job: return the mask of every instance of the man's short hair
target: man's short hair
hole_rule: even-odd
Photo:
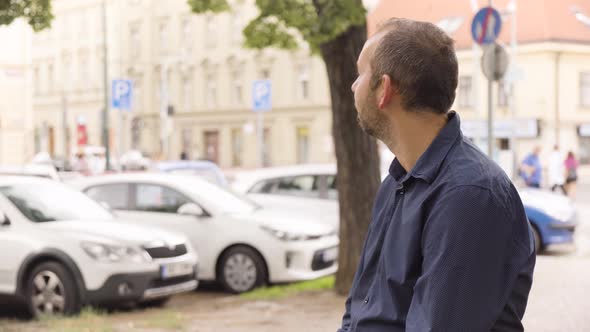
[[[379,25],[377,34],[383,34],[371,60],[371,66],[373,74],[371,80],[371,89],[375,90],[379,85],[383,75],[388,75],[397,86],[402,99],[401,104],[406,110],[427,110],[439,113],[447,113],[452,106],[455,98],[458,81],[458,65],[454,47],[454,41],[441,29],[430,23],[398,18],[392,18]]]

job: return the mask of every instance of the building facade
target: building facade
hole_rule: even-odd
[[[197,15],[191,13],[186,0],[157,1],[153,0],[55,0],[53,4],[55,19],[52,29],[35,35],[33,51],[33,71],[35,81],[41,82],[34,95],[34,109],[38,148],[54,155],[71,155],[82,145],[102,145],[102,110],[104,98],[102,7],[106,2],[108,61],[108,79],[127,78],[133,81],[133,100],[131,112],[110,109],[111,145],[114,156],[132,149],[138,149],[154,158],[175,159],[184,151],[191,159],[210,159],[225,167],[254,167],[260,164],[269,165],[333,161],[328,84],[322,59],[311,56],[305,46],[296,51],[267,50],[259,51],[242,49],[242,28],[257,14],[254,0],[232,1],[232,13]],[[272,81],[272,110],[263,114],[263,125],[259,126],[258,117],[252,110],[252,83],[260,78]],[[258,126],[263,133],[264,141],[261,154],[257,140]]]
[[[2,94],[0,105],[0,164],[21,164],[29,161],[33,154],[33,139],[34,134],[32,118],[32,97],[33,83],[30,70],[31,58],[31,42],[32,32],[28,25],[20,19],[9,26],[0,26],[0,39],[3,43],[2,52],[0,52],[0,90]]]
[[[515,158],[519,161],[536,146],[543,147],[542,157],[545,161],[556,143],[563,152],[572,151],[585,163],[590,163],[590,28],[581,23],[574,14],[574,7],[590,15],[590,5],[583,1],[573,1],[548,0],[541,2],[533,0],[498,0],[493,3],[502,15],[502,28],[499,41],[510,55],[510,66],[502,81],[494,82],[491,96],[493,105],[495,142],[494,158],[508,169],[513,160],[512,147],[516,153]],[[432,22],[447,31],[455,41],[459,63],[459,81],[454,109],[461,115],[464,134],[474,140],[485,152],[487,148],[487,126],[488,102],[487,81],[482,72],[481,65],[482,47],[473,45],[471,34],[471,20],[478,8],[472,8],[469,1],[445,1],[421,0],[410,3],[382,0],[369,18],[370,32],[374,32],[378,23],[393,16]],[[475,0],[474,4],[485,6],[487,2]]]

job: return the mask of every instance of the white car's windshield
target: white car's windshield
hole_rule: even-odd
[[[88,219],[95,220],[103,220],[112,219],[113,217],[108,211],[92,200],[83,194],[74,190],[61,185],[48,183],[44,184],[38,183],[33,184],[19,184],[0,187],[0,193],[12,202],[25,217],[34,222],[43,222]]]
[[[206,202],[206,206],[212,206],[218,211],[230,214],[238,214],[249,213],[260,208],[260,206],[243,196],[216,185],[203,181],[199,181],[199,183],[195,185],[191,185],[191,181],[189,180],[184,183],[186,190],[192,192],[202,200]]]

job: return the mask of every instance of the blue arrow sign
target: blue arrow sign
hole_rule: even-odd
[[[471,30],[473,39],[477,44],[482,45],[494,43],[500,34],[502,22],[501,17],[498,11],[491,7],[485,7],[478,11],[474,18],[473,18]]]

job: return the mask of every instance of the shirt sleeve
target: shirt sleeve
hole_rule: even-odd
[[[463,186],[454,189],[441,196],[427,217],[422,236],[423,261],[422,272],[415,285],[414,292],[406,322],[406,331],[489,331],[503,310],[518,273],[517,266],[511,267],[510,259],[512,244],[511,225],[517,218],[507,218],[510,214],[489,189],[472,186]]]

